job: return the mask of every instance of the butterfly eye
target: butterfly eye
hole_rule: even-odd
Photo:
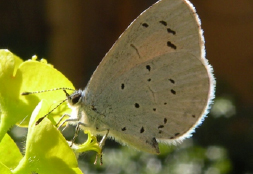
[[[81,95],[82,94],[76,94],[78,95],[74,95],[71,101],[72,101],[72,104],[74,104],[78,103],[79,99],[80,101]]]

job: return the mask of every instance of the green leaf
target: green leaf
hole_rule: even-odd
[[[17,146],[10,136],[7,134],[5,134],[5,135],[1,142],[0,143],[0,151],[1,153],[0,158],[0,162],[6,166],[12,169],[16,167],[17,166],[19,162],[22,158],[23,157]]]
[[[0,162],[0,173],[3,174],[13,174],[8,167],[4,165],[4,164]]]
[[[27,127],[32,112],[41,99],[47,100],[51,105],[47,112],[49,112],[55,105],[67,97],[62,90],[37,94],[34,94],[26,96],[21,95],[22,92],[27,92],[44,90],[62,87],[65,87],[74,89],[72,84],[64,75],[54,68],[44,60],[40,61],[36,61],[36,56],[31,60],[23,62],[22,60],[7,50],[0,50],[0,108],[1,112],[0,133],[0,141],[1,141],[6,132],[15,124]],[[64,113],[70,113],[65,102],[51,115],[57,115],[58,118]],[[52,103],[56,103],[53,106]]]
[[[41,174],[80,174],[82,173],[78,166],[75,154],[69,146],[65,139],[62,135],[52,123],[49,119],[46,118],[37,125],[35,124],[37,120],[48,112],[48,107],[45,101],[42,100],[38,105],[32,114],[29,125],[28,130],[26,149],[25,155],[17,167],[12,171],[16,174],[20,174],[29,173],[33,172]]]

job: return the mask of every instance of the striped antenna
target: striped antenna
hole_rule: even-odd
[[[35,124],[36,125],[38,125],[44,118],[50,114],[63,103],[67,100],[69,99],[67,98],[65,99],[61,102],[55,107],[45,115],[43,117],[39,118]],[[65,90],[64,89],[64,91],[65,91]]]
[[[60,90],[70,90],[75,91],[75,89],[63,87],[59,88],[57,88],[46,90],[39,91],[29,92],[22,92],[21,95],[27,95],[41,93],[53,91]]]
[[[54,91],[59,90],[63,90],[67,97],[67,98],[62,101],[50,111],[45,115],[37,120],[35,124],[36,125],[37,125],[46,117],[50,114],[63,103],[68,100],[69,95],[66,91],[66,90],[70,90],[75,91],[75,89],[63,87],[59,88],[57,88],[46,90],[39,91],[29,92],[25,92],[21,93],[21,95],[25,95],[36,94],[41,93]]]

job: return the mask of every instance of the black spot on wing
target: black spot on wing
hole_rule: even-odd
[[[162,25],[167,26],[167,22],[163,21],[159,21]]]
[[[167,44],[167,46],[175,50],[177,49],[176,44],[175,46],[172,42],[168,41]]]
[[[158,129],[163,128],[164,128],[164,125],[160,125],[159,124]]]
[[[171,28],[167,28],[167,32],[174,35],[176,34],[176,31],[172,30]],[[161,20],[161,21],[158,22],[166,27],[168,25],[166,21]]]
[[[175,95],[176,95],[176,91],[172,89],[171,88],[171,93]]]
[[[173,79],[169,79],[169,81],[173,84],[175,84],[175,81]]]
[[[146,65],[146,69],[150,72],[151,70],[151,66],[150,65]]]
[[[121,84],[121,89],[123,90],[125,87],[124,83]]]
[[[143,133],[145,131],[143,126],[142,128],[141,126],[140,133]]]
[[[175,35],[177,33],[175,31],[169,28],[167,28],[167,32],[172,34]]]
[[[141,25],[146,28],[148,28],[150,26],[146,23],[142,23]]]
[[[167,122],[167,118],[164,118],[164,124],[168,123]]]

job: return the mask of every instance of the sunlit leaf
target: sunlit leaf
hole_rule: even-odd
[[[5,134],[5,135],[1,142],[0,143],[0,151],[1,153],[0,158],[0,162],[6,166],[12,169],[16,167],[17,166],[19,162],[22,158],[23,157],[19,150],[19,149],[15,143],[12,139],[8,134]]]
[[[65,139],[62,135],[52,123],[46,118],[37,125],[36,126],[36,121],[48,112],[48,107],[45,102],[41,101],[33,112],[29,125],[26,146],[26,151],[25,155],[17,167],[14,171],[15,174],[20,174],[29,173],[33,172],[41,174],[80,174],[82,173],[78,166],[77,160],[75,154],[69,146]]]
[[[72,83],[63,75],[51,65],[44,60],[39,62],[34,58],[31,60],[23,62],[22,60],[7,50],[0,50],[0,83],[1,81],[0,90],[0,108],[1,112],[0,133],[0,142],[9,128],[15,124],[22,126],[27,126],[32,112],[41,99],[47,100],[50,105],[47,112],[50,110],[61,101],[66,98],[65,94],[62,90],[51,92],[36,94],[25,96],[21,95],[22,92],[27,92],[44,90],[62,87],[66,87],[74,89]],[[65,113],[71,111],[67,111],[68,107],[65,103],[54,112],[58,117]]]
[[[3,174],[13,174],[9,168],[2,163],[0,161],[0,173]]]

